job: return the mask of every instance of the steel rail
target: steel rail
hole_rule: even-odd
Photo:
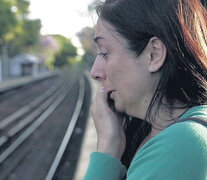
[[[66,131],[65,135],[57,153],[55,158],[54,159],[52,164],[45,179],[46,180],[52,180],[58,167],[63,156],[66,148],[69,142],[75,126],[77,121],[80,114],[80,113],[83,103],[85,91],[85,82],[83,77],[82,75],[79,79],[79,92],[78,101],[75,108],[74,112],[68,127]]]
[[[9,146],[8,147],[4,152],[0,154],[0,164],[2,164],[17,148],[33,133],[42,123],[46,121],[49,116],[59,105],[64,99],[73,86],[75,80],[72,82],[71,83],[66,91],[64,90],[56,100],[40,115],[29,128],[26,129],[13,143]]]
[[[35,110],[25,118],[22,120],[16,125],[11,129],[8,131],[7,135],[8,137],[12,137],[14,136],[25,127],[29,124],[45,110],[58,96],[61,92],[64,92],[64,90],[68,90],[67,89],[68,84],[67,86],[63,87],[63,88],[58,90],[55,94],[48,99]]]
[[[50,94],[53,94],[59,87],[62,82],[59,83],[53,86],[49,89],[43,94],[36,99],[31,102],[28,104],[19,109],[15,112],[8,116],[2,120],[0,122],[0,130],[2,130],[8,126],[22,116],[37,106],[46,99],[52,95]]]
[[[44,94],[44,95],[52,96],[50,98],[44,96],[40,96],[42,100],[40,101],[39,102],[40,98],[38,98],[29,104],[31,108],[31,104],[36,105],[32,108],[33,110],[36,106],[37,108],[37,109],[27,116],[16,125],[3,135],[0,138],[0,148],[10,139],[16,134],[21,131],[21,130],[35,119],[38,115],[42,113],[47,106],[49,106],[55,98],[60,92],[60,88],[59,90],[57,85],[57,87],[58,88],[54,87],[48,90],[50,91],[45,91],[48,93]],[[11,115],[7,118],[3,119],[9,121],[9,123],[5,123],[3,122],[1,127],[6,127],[17,120],[22,116],[30,111],[30,108],[27,108],[25,105],[24,107],[18,110]],[[37,107],[41,102],[45,100],[46,99],[47,99],[44,103],[39,106],[41,107]],[[37,99],[39,103],[37,105],[37,101],[36,101]],[[52,92],[53,94],[55,91],[55,94],[51,95]]]

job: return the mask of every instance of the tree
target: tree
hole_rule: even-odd
[[[13,5],[17,7],[17,15],[18,13],[21,17],[22,15],[22,19],[26,19],[26,17],[29,13],[29,7],[30,3],[26,0],[14,0],[16,1],[12,0],[13,4]]]
[[[11,10],[11,3],[6,1],[7,0],[1,0],[0,3],[0,28],[1,26],[0,31],[0,39],[4,39],[4,35],[9,31],[16,25],[17,21],[17,20],[14,13]]]
[[[23,45],[26,46],[30,46],[36,44],[38,42],[39,42],[40,33],[41,23],[39,19],[35,19],[37,20],[25,20],[22,26],[23,29],[26,30],[24,34],[23,35],[23,40],[24,38]]]
[[[84,28],[78,33],[77,34],[78,37],[81,43],[85,53],[84,54],[82,58],[83,61],[88,67],[90,69],[93,63],[96,56],[96,48],[93,41],[94,29],[95,28],[86,27]]]
[[[18,23],[15,28],[12,29],[6,36],[8,47],[9,56],[13,56],[23,51],[27,52],[31,48],[38,43],[39,43],[41,23],[39,19],[35,20],[26,20],[26,19],[22,22],[18,22]]]
[[[8,54],[10,57],[14,56],[19,53],[23,52],[27,52],[31,51],[31,48],[39,43],[40,33],[41,23],[39,19],[33,20],[28,19],[29,9],[29,7],[30,3],[26,0],[2,0],[4,1],[8,4],[10,11],[15,18],[16,20],[15,26],[11,28],[4,34],[4,38],[6,42],[8,49]],[[8,25],[7,26],[10,24],[8,20],[4,22]],[[4,16],[0,16],[0,22],[3,17]],[[5,7],[4,10],[3,14],[5,14]],[[0,8],[2,7],[0,3]]]
[[[61,67],[65,65],[69,64],[69,60],[74,57],[77,56],[77,48],[74,46],[72,44],[70,40],[70,39],[67,38],[63,36],[59,35],[55,35],[55,37],[59,44],[60,49],[57,52],[54,57],[54,66],[59,67]]]

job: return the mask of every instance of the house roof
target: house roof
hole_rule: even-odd
[[[22,53],[22,54],[17,55],[14,57],[10,59],[10,61],[22,63],[29,64],[38,64],[42,63],[42,60],[39,58],[33,55],[29,54]]]

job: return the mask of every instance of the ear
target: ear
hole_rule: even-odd
[[[156,37],[152,37],[149,41],[148,44],[150,56],[148,64],[148,68],[149,72],[155,72],[159,71],[159,70],[162,66],[164,63],[166,58],[167,52],[166,48],[162,41]]]

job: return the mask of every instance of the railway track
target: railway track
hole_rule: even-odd
[[[59,76],[51,77],[49,78],[38,82],[32,83],[17,89],[11,89],[8,91],[4,92],[4,94],[0,94],[0,121],[11,114],[18,109],[28,104],[38,96],[40,95],[53,85],[57,84],[57,82],[61,79],[60,74]]]
[[[63,156],[67,146],[75,127],[77,121],[80,114],[83,103],[85,91],[85,85],[83,77],[82,76],[79,80],[79,92],[77,104],[76,104],[74,112],[69,125],[67,129],[61,144],[56,155],[52,164],[45,179],[48,180],[52,180]]]
[[[53,151],[52,153],[48,153],[48,157],[45,157],[45,161],[51,161],[43,167],[44,171],[40,177],[31,178],[32,174],[28,172],[28,175],[23,177],[21,174],[21,179],[32,179],[36,180],[41,179],[49,180],[54,178],[55,174],[64,155],[65,150],[72,135],[84,101],[85,93],[85,76],[77,74],[72,79],[71,81],[68,81],[68,77],[49,87],[47,90],[32,101],[31,101],[0,121],[0,179],[19,179],[19,172],[22,173],[21,168],[26,167],[24,162],[29,153],[31,154],[35,147],[37,147],[38,138],[34,137],[46,133],[48,137],[53,137],[53,132],[55,133],[61,136],[57,141],[53,141],[54,147],[47,150],[42,149],[39,153],[45,154],[48,151]],[[71,99],[72,104],[70,110],[70,115],[59,116],[59,119],[65,119],[58,122],[55,120],[57,115],[55,115],[58,108],[61,109],[61,106],[66,107],[61,104],[65,104],[69,103],[68,98]],[[45,163],[41,163],[42,159],[38,162],[35,161],[39,158],[34,158],[38,153],[34,153],[33,157],[28,157],[32,163],[37,163],[33,166],[37,167]],[[51,132],[46,130],[41,131],[42,128],[51,126],[53,120],[56,125]],[[49,144],[49,138],[40,138],[43,144]],[[32,169],[32,164],[31,167],[26,166],[29,171],[39,171]],[[72,94],[73,98],[69,98]],[[73,91],[74,95],[71,93]]]

